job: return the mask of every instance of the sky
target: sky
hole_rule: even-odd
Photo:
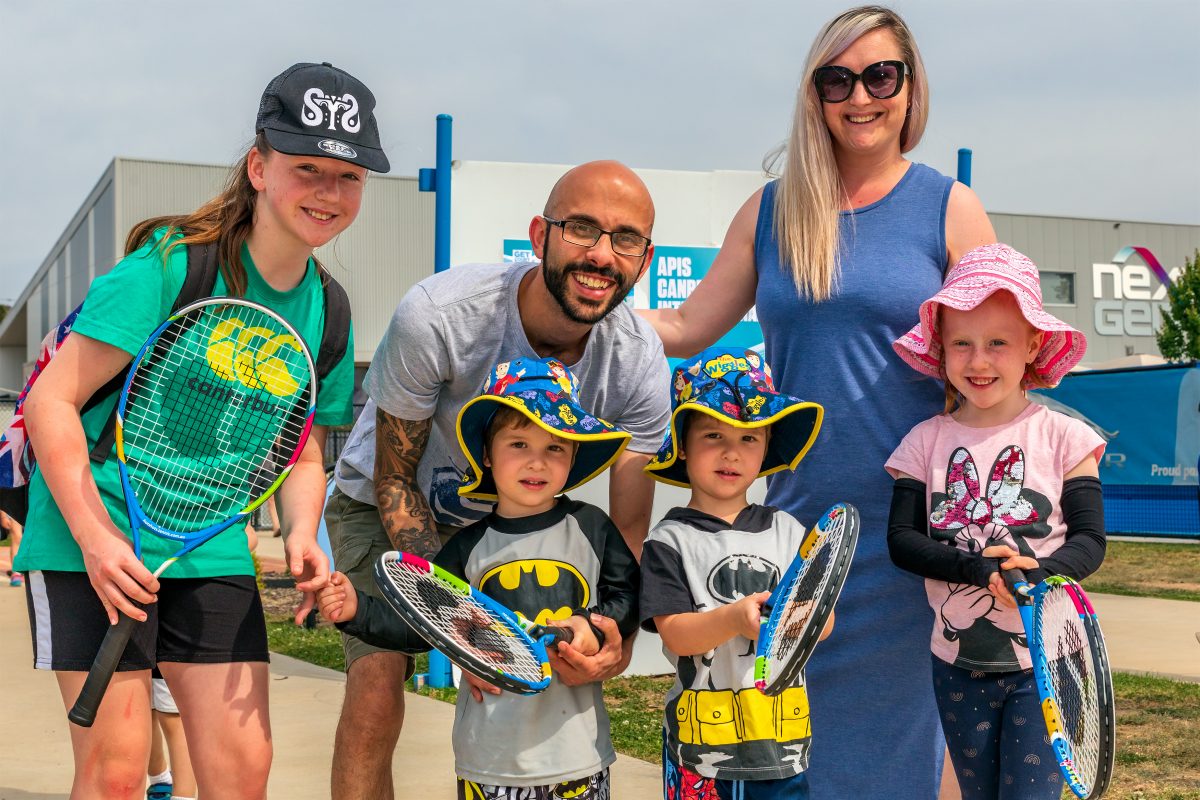
[[[0,0],[0,73],[8,76],[0,120],[0,210],[5,246],[0,252],[0,300],[16,299],[114,156],[232,164],[251,141],[258,100],[269,79],[296,61],[329,61],[362,79],[376,95],[383,142],[395,174],[410,175],[434,162],[434,119],[439,112],[453,115],[455,159],[570,164],[611,157],[640,168],[760,170],[764,155],[785,138],[806,52],[822,24],[850,5],[826,0],[607,0],[446,0],[369,2],[113,0],[34,3]],[[974,151],[973,187],[989,211],[1200,225],[1200,4],[1192,0],[894,0],[916,37],[930,77],[932,113],[923,141],[910,156],[953,176],[960,146]]]

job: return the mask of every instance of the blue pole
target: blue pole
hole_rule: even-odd
[[[972,150],[968,148],[962,148],[958,149],[957,181],[967,186],[971,186],[972,176]]]
[[[436,125],[436,168],[421,168],[418,175],[420,191],[433,191],[435,195],[435,242],[434,267],[436,273],[450,268],[451,181],[452,159],[452,116],[447,114],[438,114]]]
[[[427,680],[429,686],[433,688],[448,688],[453,686],[453,681],[451,663],[447,657],[439,651],[435,649],[429,652],[429,672]]]

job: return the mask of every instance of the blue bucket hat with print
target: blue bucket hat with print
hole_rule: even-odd
[[[486,428],[500,406],[511,406],[549,433],[579,443],[575,459],[562,491],[567,492],[587,482],[608,468],[631,439],[632,435],[582,409],[578,396],[578,380],[559,360],[549,359],[517,358],[496,365],[491,371],[479,395],[464,405],[458,416],[456,429],[460,446],[469,462],[458,491],[460,495],[477,499],[497,501],[496,488],[490,469],[484,466],[485,436]]]
[[[738,428],[751,429],[772,426],[759,478],[786,469],[794,470],[816,439],[823,419],[823,406],[775,391],[769,367],[759,353],[753,350],[713,347],[682,363],[674,370],[672,384],[672,412],[670,424],[661,448],[644,470],[657,481],[686,488],[690,487],[685,460],[678,458],[684,413],[689,412],[703,413]]]

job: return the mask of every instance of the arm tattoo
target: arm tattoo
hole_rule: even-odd
[[[376,445],[375,490],[378,508],[384,529],[393,547],[427,558],[432,558],[440,548],[440,542],[428,502],[416,484],[417,467],[426,447],[432,423],[430,419],[415,421],[395,418],[379,408],[376,423]]]

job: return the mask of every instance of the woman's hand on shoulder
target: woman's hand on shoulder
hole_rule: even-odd
[[[763,190],[759,188],[739,209],[732,220],[717,256],[707,273],[679,308],[638,311],[655,329],[663,343],[667,357],[689,357],[709,346],[736,324],[754,306],[757,283],[754,242]]]
[[[977,247],[997,242],[993,227],[979,198],[969,187],[961,183],[955,182],[951,189],[946,211],[945,232],[947,247],[948,266],[953,266],[967,252]]]

